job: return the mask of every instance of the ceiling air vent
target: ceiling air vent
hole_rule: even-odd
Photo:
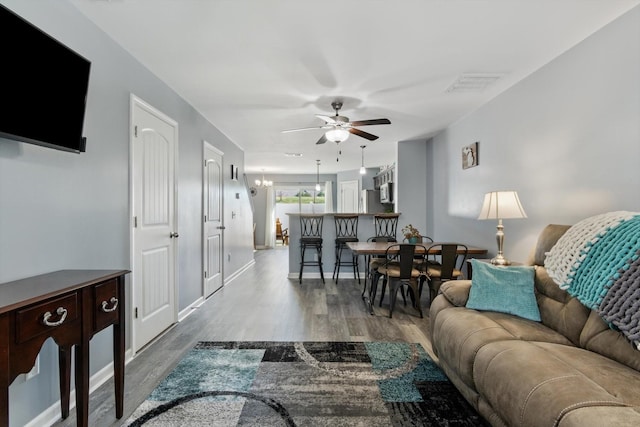
[[[446,90],[447,93],[458,92],[480,92],[496,82],[498,80],[503,77],[503,74],[493,73],[465,73],[456,79]]]

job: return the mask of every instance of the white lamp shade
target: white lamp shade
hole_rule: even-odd
[[[522,206],[516,191],[493,191],[485,194],[483,204],[478,219],[482,220],[489,219],[505,219],[528,218]]]
[[[349,133],[350,132],[345,129],[339,128],[335,128],[326,132],[325,135],[326,139],[333,142],[339,143],[344,141],[349,137]]]

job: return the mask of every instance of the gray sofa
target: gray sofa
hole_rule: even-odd
[[[472,282],[465,280],[451,281],[443,284],[430,309],[430,329],[433,348],[440,366],[463,395],[492,426],[599,426],[640,426],[640,352],[619,332],[612,330],[595,311],[590,310],[555,284],[544,267],[545,255],[569,226],[549,225],[541,234],[528,265],[535,265],[535,291],[542,322],[537,322],[498,312],[478,311],[465,308]]]

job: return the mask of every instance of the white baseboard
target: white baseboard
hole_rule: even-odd
[[[244,272],[254,265],[255,265],[255,260],[253,259],[236,271],[229,276],[225,278],[224,285],[227,285],[238,277]]]
[[[186,317],[194,312],[198,307],[204,303],[205,299],[204,297],[200,297],[189,305],[189,306],[182,310],[178,313],[178,322],[179,322],[183,321]]]

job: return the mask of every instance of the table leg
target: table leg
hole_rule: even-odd
[[[8,427],[9,423],[9,396],[10,374],[9,349],[9,320],[7,315],[0,315],[0,427]]]
[[[71,358],[71,345],[58,346],[60,392],[61,406],[61,415],[62,419],[66,419],[69,415],[70,395]]]
[[[118,309],[118,322],[113,327],[113,346],[114,368],[115,399],[116,413],[116,418],[120,419],[123,415],[124,383],[124,377],[125,371],[124,367],[125,341],[125,319],[124,276],[120,276],[118,280],[120,302]]]
[[[75,346],[75,378],[76,400],[76,422],[78,427],[88,427],[89,379],[89,347],[88,342],[83,342]]]
[[[367,261],[365,281],[362,297],[366,307],[369,314],[374,315],[372,299],[372,280],[368,280],[369,272],[369,262]]]

